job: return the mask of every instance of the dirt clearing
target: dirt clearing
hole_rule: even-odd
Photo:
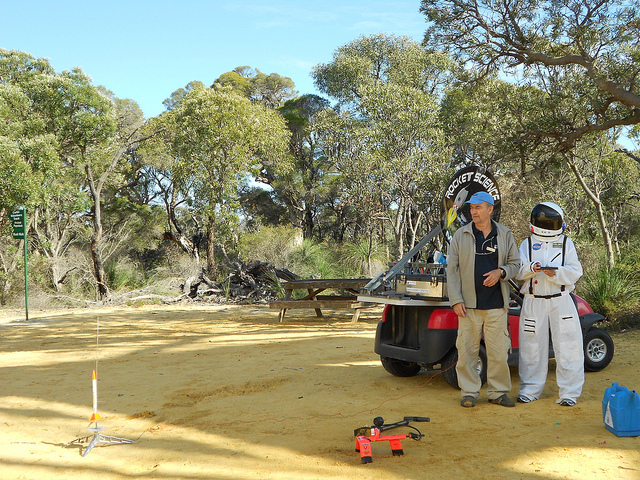
[[[575,408],[558,407],[553,363],[542,400],[508,409],[488,403],[484,389],[473,410],[459,407],[459,393],[433,371],[410,378],[394,378],[383,369],[372,347],[380,309],[364,311],[358,323],[351,323],[349,312],[335,311],[318,320],[313,311],[288,311],[284,323],[277,323],[278,313],[263,306],[149,307],[35,313],[27,323],[19,313],[1,312],[0,339],[0,478],[49,480],[146,478],[167,480],[234,479],[451,479],[640,479],[640,438],[619,438],[605,429],[600,408],[605,389],[614,381],[631,389],[640,389],[640,331],[612,335],[617,350],[611,365],[601,372],[587,374],[584,393]],[[421,441],[403,440],[404,456],[392,457],[388,442],[373,443],[373,464],[361,465],[352,430],[370,424],[377,415],[392,423],[406,416],[428,416],[432,422],[415,424],[426,436]],[[72,440],[93,434],[87,430],[92,412],[91,371],[98,365],[98,411],[103,434],[136,441],[130,445],[99,445],[83,458],[84,445],[69,445]],[[518,385],[517,369],[511,369],[515,393]],[[398,429],[384,433],[402,433],[410,430]]]

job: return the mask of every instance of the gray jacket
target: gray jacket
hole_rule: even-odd
[[[464,301],[466,308],[476,308],[477,304],[475,288],[475,239],[472,228],[472,221],[455,232],[449,248],[447,262],[447,290],[451,306]],[[507,280],[514,277],[518,274],[521,262],[517,246],[512,232],[506,227],[494,221],[497,228],[498,254],[498,267],[503,269],[506,273],[505,278],[500,280],[501,289],[504,301],[504,309],[508,308],[510,300],[509,287]]]

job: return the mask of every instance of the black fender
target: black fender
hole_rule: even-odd
[[[420,333],[420,341],[421,363],[429,365],[439,363],[452,348],[455,347],[458,331],[457,329],[423,329]]]
[[[588,313],[583,315],[579,318],[581,326],[582,332],[583,338],[591,327],[596,323],[605,320],[605,316],[595,313]]]
[[[416,309],[416,315],[409,315],[409,319],[399,314],[396,319],[391,314],[386,320],[378,323],[375,337],[374,350],[379,356],[426,365],[438,364],[446,354],[455,346],[457,335],[457,329],[428,329],[428,321],[431,314],[432,308],[418,307],[408,307]]]
[[[425,365],[432,365],[440,362],[456,343],[457,333],[456,329],[444,330],[423,330],[420,334],[420,344],[415,347],[411,347],[387,341],[380,335],[376,335],[374,350],[379,356]],[[380,324],[377,331],[381,330]]]

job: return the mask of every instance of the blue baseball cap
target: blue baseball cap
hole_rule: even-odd
[[[470,199],[465,202],[467,204],[472,204],[476,205],[485,202],[489,203],[490,205],[494,205],[494,200],[493,196],[488,193],[484,191],[480,191],[473,194]]]

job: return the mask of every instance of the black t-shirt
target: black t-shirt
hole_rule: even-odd
[[[484,274],[490,271],[498,268],[498,247],[497,228],[494,222],[492,222],[492,230],[485,239],[483,232],[479,230],[472,223],[473,232],[475,239],[476,246],[475,263],[475,287],[477,303],[476,308],[480,310],[486,310],[498,308],[504,308],[504,303],[500,284],[499,280],[493,287],[489,287],[482,285],[485,279]]]

